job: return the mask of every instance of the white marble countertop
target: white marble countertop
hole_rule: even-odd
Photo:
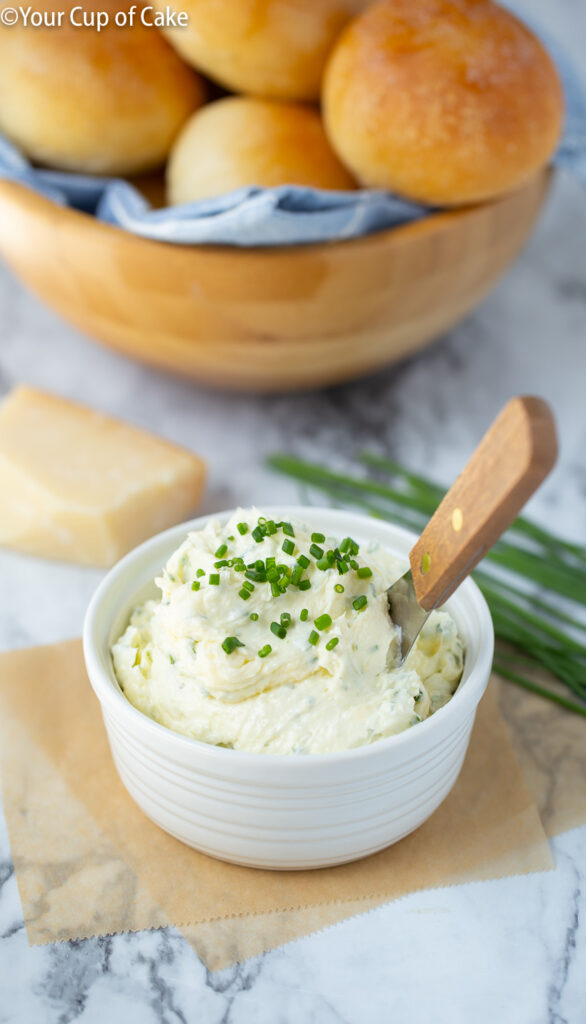
[[[415,468],[450,481],[497,410],[515,392],[544,394],[556,410],[561,440],[561,463],[532,504],[532,514],[583,541],[586,523],[586,433],[584,351],[586,332],[586,196],[576,183],[560,177],[539,228],[524,255],[481,309],[427,352],[397,368],[344,388],[296,396],[246,397],[213,393],[131,363],[81,337],[26,293],[5,270],[0,269],[0,394],[22,380],[80,399],[193,447],[210,460],[211,476],[203,511],[243,504],[306,498],[295,485],[264,470],[263,458],[269,451],[288,450],[342,464],[361,448],[381,446]],[[586,884],[586,826],[553,840],[554,872],[418,893],[224,972],[210,975],[178,932],[167,930],[32,948],[28,947],[6,833],[0,826],[0,1024],[93,1022],[232,1024],[407,1022],[570,1024],[586,1021]],[[0,552],[0,649],[54,641],[79,634],[86,604],[101,574]],[[526,4],[585,62],[578,40],[586,38],[586,10],[571,0]]]

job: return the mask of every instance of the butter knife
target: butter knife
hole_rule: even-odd
[[[553,468],[558,450],[555,424],[551,410],[543,399],[531,396],[518,396],[509,401],[487,432],[464,469],[443,499],[409,554],[410,569],[388,589],[389,612],[393,621],[401,630],[401,658],[405,659],[430,613],[444,603],[513,522],[525,504]]]

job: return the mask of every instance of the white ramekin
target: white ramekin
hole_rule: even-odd
[[[131,552],[108,573],[91,600],[84,626],[84,654],[90,681],[100,702],[114,762],[124,786],[146,815],[167,832],[210,856],[253,867],[279,869],[317,868],[350,861],[376,852],[412,832],[433,813],[451,790],[462,766],[478,704],[486,688],[492,664],[494,637],[490,614],[481,593],[471,579],[464,582],[446,606],[455,619],[467,647],[463,678],[452,700],[430,718],[403,733],[354,750],[320,755],[277,755],[248,753],[220,748],[179,735],[151,720],[128,703],[116,682],[110,654],[111,644],[120,636],[135,605],[156,592],[153,580],[189,530],[201,528],[211,519],[228,520],[232,511],[187,522],[156,536]],[[360,542],[376,541],[405,560],[416,537],[401,528],[350,512],[310,507],[263,508],[270,516],[300,521],[331,536],[353,535]]]

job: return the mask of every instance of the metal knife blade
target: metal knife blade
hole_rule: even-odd
[[[388,604],[390,616],[395,625],[401,629],[401,663],[405,660],[428,617],[431,612],[422,608],[418,602],[413,582],[412,573],[409,569],[405,574],[396,581],[387,591]]]

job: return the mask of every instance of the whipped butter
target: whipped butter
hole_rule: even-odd
[[[389,618],[386,591],[403,570],[402,563],[380,546],[356,543],[352,538],[331,538],[300,523],[273,521],[254,510],[239,510],[224,526],[215,520],[188,535],[156,580],[161,596],[134,609],[128,627],[111,649],[115,671],[123,693],[136,708],[166,727],[204,742],[250,752],[288,754],[323,753],[360,747],[412,727],[450,700],[463,670],[464,650],[452,617],[444,612],[433,612],[404,664],[400,665],[400,632]]]

